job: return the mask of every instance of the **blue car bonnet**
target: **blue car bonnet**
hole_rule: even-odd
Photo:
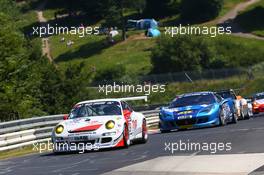
[[[169,115],[172,116],[176,117],[188,115],[196,116],[198,113],[205,109],[210,108],[214,106],[214,104],[209,104],[211,105],[197,105],[182,107],[173,108],[165,107],[161,108],[161,114]]]

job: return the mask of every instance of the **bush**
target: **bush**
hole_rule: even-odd
[[[16,5],[15,1],[11,0],[0,0],[0,13],[3,13],[7,15],[13,19],[17,19],[18,18],[20,14],[19,9]]]
[[[193,22],[197,22],[206,21],[214,18],[218,16],[223,6],[223,0],[182,0],[181,5],[181,18],[184,20]]]
[[[179,11],[179,0],[146,0],[146,6],[144,12],[144,16],[150,18],[161,18],[172,15],[177,14]]]
[[[236,24],[237,23],[244,29],[248,32],[252,33],[256,35],[263,36],[264,38],[264,25],[263,21],[264,13],[264,1],[260,1],[260,2],[255,4],[239,14],[235,19]],[[255,20],[252,20],[253,19]]]
[[[104,70],[99,71],[96,75],[95,78],[95,82],[98,83],[104,82],[105,83],[120,82],[120,83],[124,80],[123,76],[124,77],[126,73],[126,68],[123,66],[122,65],[118,66],[110,67]]]
[[[230,39],[230,35],[225,37],[219,38],[212,43],[215,48],[216,52],[217,58],[220,62],[219,66],[214,68],[224,68],[245,67],[249,67],[264,61],[264,52],[263,48],[262,41],[247,40],[242,40],[244,39],[233,37],[235,38]]]
[[[156,45],[152,51],[151,59],[153,67],[153,73],[166,73],[171,72],[194,71],[198,71],[204,69],[219,69],[228,68],[249,67],[264,61],[264,51],[262,41],[260,41],[229,36],[220,36],[213,40],[204,36],[186,35],[180,35],[174,38],[164,37],[159,38]]]
[[[210,47],[209,41],[199,36],[195,36],[183,35],[175,38],[162,37],[158,39],[156,47],[152,51],[152,56],[151,60],[153,65],[153,73],[181,72],[184,71],[198,71],[204,68],[208,68],[210,65],[210,58],[214,58],[215,53],[213,48]]]

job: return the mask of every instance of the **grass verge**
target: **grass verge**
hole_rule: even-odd
[[[0,160],[7,159],[11,158],[18,157],[31,154],[38,153],[35,151],[33,151],[33,146],[27,146],[23,147],[11,150],[5,151],[0,152]]]

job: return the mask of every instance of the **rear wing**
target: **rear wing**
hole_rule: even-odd
[[[124,101],[131,101],[144,100],[146,103],[147,101],[147,96],[138,96],[136,97],[130,97],[122,98],[118,98],[119,100]]]

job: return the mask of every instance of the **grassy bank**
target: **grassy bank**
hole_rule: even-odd
[[[261,92],[264,91],[264,78],[260,76],[253,80],[248,80],[247,75],[242,75],[234,77],[225,79],[213,80],[205,80],[197,81],[192,83],[188,82],[180,83],[170,83],[166,85],[166,91],[163,93],[154,93],[152,92],[149,96],[147,103],[141,102],[137,102],[133,103],[132,102],[133,106],[137,106],[151,104],[166,104],[175,98],[175,96],[180,94],[187,93],[203,91],[214,91],[226,89],[240,89],[236,92],[243,96],[248,97],[252,95],[257,92]],[[105,93],[101,92],[96,88],[88,88],[89,91],[92,92],[94,100],[99,97],[102,98],[111,98],[135,96],[140,96],[145,94],[143,93],[110,93],[106,95]]]
[[[156,39],[151,39],[137,38],[138,35],[132,35],[132,37],[126,41],[111,45],[107,44],[104,36],[88,36],[81,38],[78,36],[64,36],[66,41],[71,40],[75,43],[71,46],[66,46],[66,42],[61,42],[60,40],[63,36],[52,36],[50,41],[51,43],[51,51],[55,61],[61,70],[65,70],[69,64],[78,64],[82,62],[85,64],[83,72],[89,72],[93,69],[101,71],[116,66],[125,66],[130,76],[146,75],[152,70],[151,59],[151,50],[155,45]],[[263,41],[256,40],[224,35],[213,38],[208,37],[211,43],[215,46],[217,53],[226,64],[231,67],[244,66],[249,66],[264,61],[264,48]]]
[[[145,39],[139,36],[138,32],[129,32],[130,37],[127,41],[118,43],[114,45],[107,44],[105,36],[93,36],[89,35],[84,37],[64,35],[50,37],[51,49],[51,53],[59,69],[63,71],[71,64],[75,65],[76,64],[84,63],[85,65],[81,71],[85,73],[94,70],[103,72],[104,70],[119,66],[124,66],[128,72],[128,76],[134,76],[150,74],[152,68],[151,59],[151,50],[155,44],[156,39]],[[264,46],[260,41],[230,36],[218,36],[214,38],[207,37],[211,40],[212,45],[216,45],[217,51],[222,60],[224,60],[230,67],[237,66],[249,66],[263,60],[264,50]],[[53,1],[49,0],[44,14],[45,17],[50,20],[54,17],[54,12],[65,11],[65,9],[61,9],[61,0]],[[224,6],[220,14],[220,16],[224,15],[239,3],[245,0],[224,0]],[[179,19],[179,13],[160,20],[161,24],[172,24]],[[70,40],[75,43],[71,46],[67,46],[66,42]],[[65,42],[60,41],[64,36]],[[242,59],[243,55],[246,59]],[[139,32],[144,33],[144,30]],[[98,20],[96,24],[100,23]]]
[[[33,151],[33,146],[26,146],[24,147],[23,147],[16,149],[5,151],[0,152],[0,160],[7,159],[11,158],[18,157],[26,155],[38,153],[35,151]]]
[[[124,65],[131,76],[133,75],[146,74],[150,71],[151,67],[150,58],[150,49],[154,46],[155,40],[153,39],[136,40],[132,39],[128,39],[127,41],[118,43],[114,45],[111,45],[106,42],[105,36],[94,36],[90,35],[83,38],[79,38],[78,36],[65,36],[65,41],[71,40],[75,43],[71,46],[66,46],[65,42],[60,42],[61,36],[55,36],[51,37],[51,46],[52,55],[55,61],[63,71],[69,64],[78,64],[82,62],[85,63],[85,68],[81,71],[89,72],[93,69],[100,70],[104,70],[116,66]]]

